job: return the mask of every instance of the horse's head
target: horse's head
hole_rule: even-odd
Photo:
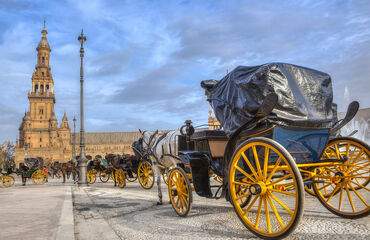
[[[153,146],[155,137],[158,133],[158,130],[154,131],[144,131],[142,132],[139,128],[139,130],[142,135],[139,141],[139,143],[141,138],[141,146],[143,151],[145,152],[147,151]]]

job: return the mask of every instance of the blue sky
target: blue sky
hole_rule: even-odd
[[[60,123],[64,110],[71,121],[75,114],[79,119],[79,45],[77,38],[83,26],[87,39],[85,50],[85,103],[86,131],[135,131],[139,128],[146,129],[176,129],[188,118],[200,125],[207,122],[209,106],[200,85],[201,80],[222,78],[226,72],[240,65],[256,65],[276,61],[292,63],[328,72],[333,78],[334,98],[342,112],[348,100],[359,100],[362,108],[370,107],[370,1],[364,1],[172,1],[111,1],[107,0],[65,1],[14,1],[0,0],[0,141],[15,140],[24,111],[28,108],[27,92],[31,89],[31,78],[36,62],[36,48],[40,39],[44,16],[47,22],[48,38],[51,48],[51,69],[55,85],[56,102],[55,111]]]

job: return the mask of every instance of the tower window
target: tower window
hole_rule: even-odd
[[[39,109],[39,114],[42,114],[40,115],[44,114],[44,109],[42,108]]]
[[[44,72],[42,72],[42,76],[44,76]]]
[[[42,142],[42,138],[40,138],[40,142]]]
[[[45,64],[45,57],[42,57],[42,64]]]

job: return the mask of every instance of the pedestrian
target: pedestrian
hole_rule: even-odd
[[[26,181],[27,179],[25,175],[28,170],[28,167],[23,163],[19,163],[19,170],[21,171],[22,181],[22,186],[25,186],[26,185]]]

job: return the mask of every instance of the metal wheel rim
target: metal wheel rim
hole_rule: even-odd
[[[339,139],[329,143],[323,153],[329,158],[333,158],[333,150],[336,156],[334,158],[338,158],[346,156],[348,160],[338,166],[331,166],[325,167],[326,171],[316,177],[317,180],[328,181],[328,183],[314,183],[314,189],[321,202],[331,211],[344,217],[354,217],[369,213],[370,209],[369,193],[370,189],[366,186],[369,182],[370,176],[370,154],[367,148],[361,144],[353,140],[347,139]],[[327,195],[326,185],[334,183],[335,189],[328,194]],[[339,172],[344,175],[335,175]]]
[[[152,187],[154,183],[154,171],[151,165],[146,161],[145,161],[141,163],[140,164],[138,170],[138,178],[140,183],[143,188],[148,189],[152,188]]]
[[[229,178],[230,194],[235,209],[239,217],[247,227],[259,235],[268,238],[273,238],[281,236],[291,228],[295,220],[299,210],[299,192],[296,190],[299,188],[297,180],[292,168],[285,156],[276,147],[264,142],[253,141],[240,148],[232,160],[231,165]],[[238,202],[241,199],[252,195],[251,190],[247,193],[243,195],[237,195],[236,186],[244,185],[250,188],[258,184],[265,187],[265,192],[252,196],[251,202],[245,205],[246,209],[242,209],[243,201]],[[264,156],[269,156],[262,161],[263,165],[259,161],[255,161],[255,166],[249,161],[248,157],[244,154],[247,150],[252,149],[254,159],[260,159],[257,153],[256,147],[263,147],[265,151]],[[280,164],[285,165],[288,169],[290,173],[272,181],[269,176],[276,174],[277,168]],[[287,195],[289,199],[294,201],[294,208],[286,206],[286,201],[282,202],[280,195]],[[244,161],[254,172],[248,173],[238,166],[239,161]],[[253,218],[248,218],[248,214],[258,201],[258,205],[255,219],[252,223]],[[272,152],[278,156],[276,163],[270,167],[268,164],[269,157]],[[266,224],[265,229],[259,228],[263,219],[261,215],[263,206]],[[272,227],[277,227],[271,225],[272,216],[276,217],[274,221],[278,223],[279,229],[273,231]],[[245,176],[241,181],[235,181],[236,171]],[[284,187],[295,189],[295,193],[287,192]],[[289,178],[292,180],[287,183],[279,184]],[[283,221],[286,217],[288,215],[288,221]],[[275,196],[279,194],[279,197]],[[248,165],[247,162],[251,163]]]
[[[41,185],[45,183],[46,182],[46,178],[45,173],[41,170],[36,170],[36,171],[32,173],[31,177],[31,181],[36,185]]]
[[[186,181],[186,177],[185,176],[180,170],[175,168],[170,172],[169,181],[168,179],[169,194],[172,205],[174,209],[177,213],[178,215],[182,216],[186,216],[190,209],[192,199],[191,194],[191,189],[189,185],[188,187],[188,181]]]

